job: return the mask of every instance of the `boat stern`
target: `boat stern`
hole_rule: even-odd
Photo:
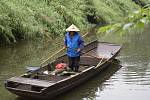
[[[18,77],[13,77],[9,79],[4,82],[5,86],[6,89],[15,94],[21,97],[28,98],[40,98],[44,97],[45,94],[41,91],[45,90],[50,84],[50,83],[45,81],[32,79],[28,78]]]

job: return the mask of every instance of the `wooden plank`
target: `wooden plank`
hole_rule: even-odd
[[[25,84],[36,86],[43,87],[48,87],[56,83],[54,82],[45,81],[43,80],[34,79],[19,77],[13,77],[7,80],[8,81],[15,82]]]

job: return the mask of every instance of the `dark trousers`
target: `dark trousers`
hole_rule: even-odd
[[[74,71],[78,72],[80,59],[80,56],[76,57],[69,57],[68,55],[69,64],[69,68]]]

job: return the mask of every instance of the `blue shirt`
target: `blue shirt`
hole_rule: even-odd
[[[73,36],[70,36],[69,32],[67,32],[65,38],[64,43],[67,47],[67,55],[70,57],[75,57],[80,56],[80,52],[77,52],[78,47],[79,48],[82,49],[84,46],[84,42],[82,38],[81,37],[78,32],[75,32]]]

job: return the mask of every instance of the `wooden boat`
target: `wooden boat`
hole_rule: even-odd
[[[80,65],[79,72],[68,74],[60,74],[56,75],[50,74],[53,72],[54,68],[55,65],[61,62],[69,63],[68,62],[67,55],[63,55],[59,57],[53,61],[47,64],[40,68],[30,72],[26,73],[23,75],[10,78],[5,81],[5,87],[11,92],[21,97],[28,98],[44,99],[48,99],[53,97],[64,92],[73,88],[86,81],[90,78],[102,71],[104,68],[108,67],[108,65],[112,63],[113,59],[117,56],[121,49],[121,45],[116,45],[118,44],[103,42],[95,41],[86,45],[82,51],[82,54],[80,60]],[[46,71],[50,72],[48,74],[44,74],[45,70]]]

